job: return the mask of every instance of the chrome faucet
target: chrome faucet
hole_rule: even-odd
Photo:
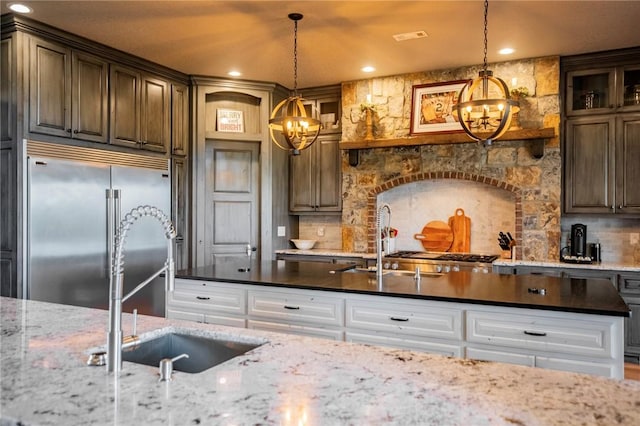
[[[376,275],[378,279],[378,283],[380,284],[382,280],[383,270],[382,259],[383,253],[382,240],[383,242],[382,233],[382,228],[381,226],[383,210],[387,210],[386,237],[386,246],[387,252],[389,249],[390,240],[389,229],[390,229],[391,213],[390,206],[387,204],[383,204],[377,209],[376,222]]]
[[[146,205],[136,207],[130,211],[120,223],[118,233],[115,241],[113,265],[110,280],[109,326],[107,348],[107,371],[119,374],[122,368],[122,350],[123,346],[122,327],[122,304],[129,298],[161,274],[165,272],[165,289],[172,292],[174,288],[174,276],[175,272],[172,241],[176,235],[175,229],[169,218],[158,208]],[[127,232],[136,221],[145,216],[153,217],[160,221],[164,229],[165,235],[168,241],[167,246],[167,258],[163,267],[139,284],[130,292],[123,297],[124,270],[124,246]]]

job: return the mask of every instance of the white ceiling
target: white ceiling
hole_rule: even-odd
[[[300,12],[305,16],[298,26],[298,87],[309,87],[367,78],[480,64],[483,59],[483,1],[197,1],[185,0],[85,1],[25,1],[33,10],[31,18],[119,49],[188,74],[225,77],[230,69],[242,70],[242,79],[276,82],[286,87],[293,88],[293,22],[286,16],[291,12]],[[567,55],[640,45],[640,1],[531,1],[493,0],[489,2],[488,62],[553,55]],[[429,34],[426,38],[395,42],[393,35],[422,30]],[[517,51],[508,57],[498,55],[496,51],[505,46],[512,46]],[[376,66],[374,74],[364,74],[360,69],[365,65]],[[6,14],[8,2],[3,0],[1,12]]]

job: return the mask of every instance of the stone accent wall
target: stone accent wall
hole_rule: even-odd
[[[560,239],[560,213],[561,163],[558,138],[547,141],[544,156],[539,159],[532,156],[529,141],[495,141],[492,146],[486,147],[472,142],[466,143],[389,148],[360,149],[358,166],[353,167],[348,164],[347,153],[343,153],[343,187],[342,246],[344,251],[371,252],[372,248],[376,197],[380,192],[416,179],[442,178],[469,180],[503,188],[516,193],[517,229],[517,239],[523,243],[518,257],[531,260],[558,260]],[[400,138],[409,135],[412,91],[413,85],[468,79],[477,76],[480,67],[469,67],[452,70],[434,71],[343,83],[342,90],[342,133],[344,141],[358,140],[364,136],[364,120],[360,106],[370,93],[375,107],[375,127],[374,134],[376,138]],[[523,128],[555,127],[557,135],[560,120],[559,101],[559,57],[499,63],[491,67],[495,75],[509,83],[516,77],[518,87],[527,86],[530,96],[521,101],[520,123]]]

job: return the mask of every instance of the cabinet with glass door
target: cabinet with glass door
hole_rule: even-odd
[[[563,170],[564,200],[563,209],[565,213],[631,215],[636,216],[640,214],[640,194],[633,185],[640,177],[640,47],[626,50],[561,58],[561,68],[563,72],[565,109],[564,113]]]

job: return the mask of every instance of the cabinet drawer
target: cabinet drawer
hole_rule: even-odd
[[[488,361],[492,361],[534,367],[563,371],[568,371],[596,375],[613,378],[622,378],[621,373],[616,367],[614,363],[601,363],[575,359],[559,358],[544,356],[536,356],[523,353],[511,352],[507,350],[499,350],[471,347],[467,347],[467,358]]]
[[[619,291],[622,293],[630,294],[634,294],[640,295],[640,274],[636,274],[624,275],[622,273],[619,277]]]
[[[542,368],[562,371],[566,371],[596,375],[618,379],[622,379],[624,374],[623,369],[617,368],[614,364],[598,363],[581,360],[537,356],[535,366]]]
[[[535,365],[535,356],[527,354],[516,353],[502,350],[479,348],[471,347],[467,347],[466,352],[466,358],[485,361],[492,361],[534,367]]]
[[[433,340],[426,340],[411,336],[401,337],[394,337],[377,334],[362,333],[347,331],[345,340],[348,342],[385,346],[395,348],[406,349],[436,354],[453,357],[463,357],[463,351],[462,345],[444,341],[440,342]]]
[[[193,321],[201,323],[213,324],[236,327],[245,328],[245,318],[229,317],[216,315],[179,311],[181,310],[167,309],[167,319],[173,319]]]
[[[248,320],[247,328],[252,329],[300,335],[323,338],[339,341],[343,341],[343,334],[342,330],[337,330],[306,326],[253,320]]]
[[[201,313],[222,313],[238,315],[246,315],[246,290],[239,288],[230,288],[229,285],[223,285],[210,282],[205,282],[186,280],[176,280],[174,293],[168,293],[168,307],[173,310],[190,311]]]
[[[187,320],[189,321],[200,322],[200,323],[204,322],[204,315],[198,313],[179,311],[181,310],[167,309],[167,319]]]
[[[447,339],[462,340],[462,310],[431,306],[389,302],[385,303],[354,301],[347,301],[346,327],[400,334],[409,334],[417,336],[426,336]]]
[[[204,317],[204,322],[208,324],[214,324],[242,328],[246,328],[246,321],[244,318],[230,317],[218,315],[205,314]]]
[[[344,326],[344,303],[342,299],[320,296],[307,292],[301,293],[262,291],[248,290],[248,314],[253,317],[259,317],[278,320],[286,322],[301,322],[337,326]]]
[[[614,335],[613,324],[604,322],[558,318],[538,317],[531,315],[525,315],[499,314],[484,312],[467,311],[467,341],[506,347],[518,348],[608,358],[613,356],[613,350],[610,345]]]

